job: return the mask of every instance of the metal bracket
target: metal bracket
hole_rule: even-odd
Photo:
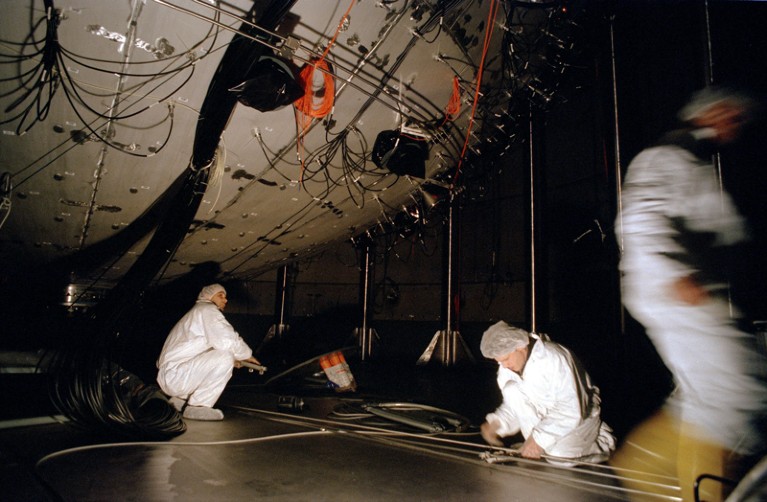
[[[300,40],[294,37],[288,36],[284,43],[280,47],[278,52],[280,56],[286,59],[290,59],[294,55],[296,51],[300,46]]]

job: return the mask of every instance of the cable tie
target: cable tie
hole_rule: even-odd
[[[412,35],[418,38],[423,39],[424,39],[422,35],[415,30],[414,28],[410,27],[408,30],[411,34]]]

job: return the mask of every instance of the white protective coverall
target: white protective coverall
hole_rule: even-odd
[[[168,395],[188,400],[188,405],[197,406],[212,407],[219,398],[232,375],[235,361],[250,358],[253,352],[227,320],[217,306],[211,301],[198,299],[196,303],[177,323],[172,329],[167,338],[157,362],[158,370],[157,382],[162,390]]]
[[[748,453],[762,446],[753,421],[767,407],[767,395],[764,383],[758,375],[764,369],[764,359],[756,349],[754,336],[739,330],[731,315],[731,306],[725,294],[726,279],[721,276],[721,267],[705,265],[712,251],[747,239],[746,226],[727,193],[720,188],[714,168],[709,160],[696,156],[689,138],[643,150],[630,164],[623,187],[621,214],[616,222],[617,236],[624,249],[620,264],[622,274],[623,302],[633,317],[643,324],[658,353],[674,376],[677,390],[669,402],[671,412],[680,413],[683,421],[702,427],[710,439],[731,450]],[[711,294],[704,302],[693,306],[672,295],[672,285],[677,279],[691,276]]]
[[[500,428],[496,431],[499,436],[508,436],[521,432],[525,440],[532,434],[534,440],[545,452],[548,457],[558,457],[583,461],[604,461],[615,448],[615,440],[610,427],[601,420],[599,389],[591,384],[588,374],[567,349],[560,345],[549,341],[545,335],[530,334],[531,338],[536,339],[521,375],[500,365],[497,379],[504,401],[495,411],[486,416],[486,422],[499,422]]]

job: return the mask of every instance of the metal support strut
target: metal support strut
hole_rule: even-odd
[[[444,329],[436,332],[430,343],[417,361],[418,366],[428,363],[435,355],[444,366],[453,366],[461,359],[465,357],[474,362],[474,359],[468,347],[457,329],[452,326],[458,324],[457,315],[454,321],[454,287],[453,283],[454,275],[455,230],[457,207],[457,202],[455,195],[451,192],[448,220],[448,225],[445,245],[446,249],[445,298],[446,303],[445,314],[446,324]]]
[[[258,353],[270,342],[275,339],[279,342],[290,327],[287,321],[288,313],[292,304],[292,288],[296,270],[295,265],[291,264],[279,267],[277,274],[275,296],[275,322],[270,327],[261,344],[255,352]]]
[[[377,336],[375,330],[369,327],[370,315],[370,304],[373,297],[372,292],[374,273],[374,261],[375,251],[373,242],[367,238],[360,244],[362,255],[362,266],[360,272],[360,301],[362,313],[361,314],[361,326],[354,329],[359,344],[361,360],[366,361],[372,356],[373,350],[373,343]]]

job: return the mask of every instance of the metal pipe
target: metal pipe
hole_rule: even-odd
[[[454,193],[451,191],[448,220],[447,245],[447,278],[446,296],[445,301],[447,302],[446,309],[446,318],[445,335],[443,339],[443,363],[448,366],[455,364],[456,360],[455,335],[453,328],[453,265],[455,210],[456,199]]]
[[[623,253],[624,246],[622,234],[623,221],[622,218],[622,176],[620,150],[619,116],[618,107],[617,80],[616,54],[615,49],[614,26],[615,15],[610,18],[610,32],[611,66],[612,89],[614,132],[614,145],[616,185],[618,225],[618,234],[620,237],[618,244],[620,253]]]
[[[371,281],[371,274],[373,263],[370,256],[373,252],[371,240],[364,243],[362,251],[364,253],[363,260],[364,265],[361,273],[362,289],[362,323],[360,336],[361,360],[365,361],[372,355],[372,338],[368,324],[369,312]]]
[[[535,333],[537,328],[536,309],[537,309],[536,296],[536,259],[535,236],[535,189],[534,184],[535,180],[534,167],[534,154],[533,111],[531,107],[529,114],[529,164],[530,184],[529,188],[530,192],[530,300],[531,332]]]
[[[284,265],[278,269],[276,302],[275,309],[278,314],[277,318],[278,322],[278,327],[280,328],[285,325],[286,305],[287,301],[288,279],[287,265]]]
[[[709,0],[705,0],[703,4],[705,25],[706,49],[706,56],[705,60],[707,85],[713,85],[715,82],[713,52],[713,44],[711,30],[711,23]],[[720,195],[720,205],[723,209],[725,194],[722,165],[720,152],[718,151],[712,155],[712,161],[717,177]],[[727,295],[729,314],[732,318],[737,316],[735,307],[732,296],[732,289],[728,283]]]
[[[114,136],[114,117],[118,111],[121,97],[127,78],[126,74],[135,47],[137,22],[145,0],[133,0],[124,44],[121,49],[123,53],[123,59],[117,83],[111,105],[107,112],[108,119],[102,134],[107,141]],[[85,247],[89,227],[97,206],[96,199],[102,177],[108,146],[102,145],[94,175],[95,179],[88,206],[83,222],[83,226],[78,245],[81,249]]]
[[[620,136],[617,87],[617,73],[614,26],[615,14],[610,17],[610,31],[611,71],[612,89],[614,136],[615,174],[615,180],[617,221],[616,221],[618,240],[619,255],[622,256],[624,249],[623,232],[622,197],[622,170],[620,146]],[[626,313],[621,300],[620,313],[620,325],[621,333],[625,335],[626,319]],[[622,287],[620,277],[619,280],[619,294],[622,298]]]
[[[706,75],[708,84],[714,84],[713,60],[712,39],[711,35],[710,18],[709,4],[708,0],[704,0],[704,7],[705,30],[706,38]]]

